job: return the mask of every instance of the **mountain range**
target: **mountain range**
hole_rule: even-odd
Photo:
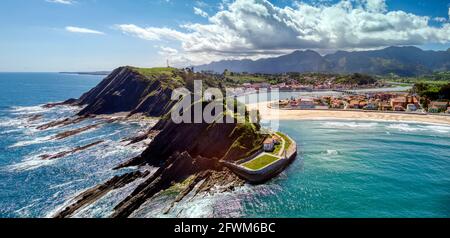
[[[395,74],[399,76],[415,76],[427,74],[438,71],[450,71],[450,48],[446,51],[426,51],[413,46],[396,47],[394,46],[380,50],[362,51],[338,51],[334,53],[323,56],[313,50],[295,51],[293,53],[273,58],[268,58],[256,60],[224,60],[194,67],[196,71],[212,71],[221,73],[227,70],[234,72],[263,73],[274,74],[274,73],[297,72],[354,73],[363,73],[377,75]]]

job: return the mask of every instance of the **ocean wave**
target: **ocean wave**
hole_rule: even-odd
[[[15,133],[23,131],[23,129],[10,129],[12,130],[8,130],[2,131],[1,130],[0,135],[3,135]]]
[[[89,137],[85,139],[82,139],[77,142],[82,143],[89,141],[92,141],[108,138],[112,137],[122,132],[120,129],[118,130],[116,130],[108,134],[100,134],[96,136]]]
[[[425,126],[423,126],[424,129],[434,131],[432,132],[443,133],[450,133],[450,127],[448,126],[429,125]]]
[[[217,196],[211,195],[207,195],[205,196],[200,198],[196,198],[185,203],[179,204],[177,204],[177,210],[181,210],[180,211],[177,215],[177,217],[186,218],[206,218],[213,217],[214,211],[214,206],[213,206],[217,200]]]
[[[97,158],[105,158],[114,156],[122,154],[127,154],[136,155],[144,150],[146,148],[142,145],[133,145],[127,146],[127,144],[122,142],[117,142],[110,140],[106,140],[105,142],[98,146],[102,146],[102,149],[90,150],[90,151],[89,155],[94,157]]]
[[[18,172],[28,171],[36,169],[41,167],[50,165],[55,163],[56,160],[44,160],[39,157],[39,155],[37,155],[26,159],[18,163],[10,165],[6,167],[9,171]]]
[[[37,105],[35,106],[11,106],[9,112],[10,112],[15,115],[29,115],[42,114],[52,112],[58,113],[58,114],[70,112],[74,112],[80,109],[80,108],[68,105],[62,105],[49,108],[44,107],[44,105]]]
[[[16,142],[16,143],[10,146],[9,147],[9,148],[13,148],[29,146],[30,145],[40,144],[51,141],[49,140],[52,140],[52,136],[46,136],[44,137],[40,137],[30,140]]]
[[[34,199],[29,202],[29,205],[23,207],[13,212],[19,215],[21,217],[30,217],[31,213],[31,208],[32,208],[39,205],[41,200],[42,199]]]
[[[327,150],[326,153],[328,155],[337,155],[340,153],[336,150]]]
[[[0,119],[0,127],[21,127],[23,128],[26,121],[26,120],[22,118],[17,118],[3,117],[1,118]]]
[[[387,129],[392,129],[397,130],[403,132],[410,132],[423,131],[426,129],[410,124],[391,124],[386,126]]]
[[[47,112],[51,110],[51,108],[44,108],[43,105],[40,105],[36,106],[15,106],[11,107],[10,112],[16,115],[23,115],[38,114]]]
[[[330,128],[340,128],[344,129],[349,128],[356,129],[360,128],[361,129],[368,129],[377,127],[379,124],[380,123],[372,122],[324,122],[321,124],[323,127]]]
[[[73,218],[84,218],[107,217],[111,215],[114,207],[122,201],[134,191],[140,184],[148,179],[151,175],[151,174],[144,178],[140,178],[128,184],[121,188],[112,190],[99,199],[93,203],[81,209],[74,213]]]
[[[76,180],[75,180],[67,182],[60,184],[50,186],[49,189],[53,190],[56,189],[60,189],[66,187],[67,187],[72,184],[86,180],[84,179],[78,179]]]
[[[388,129],[392,129],[397,130],[403,132],[415,132],[428,131],[438,133],[450,133],[450,127],[448,126],[434,125],[430,125],[410,124],[406,124],[403,123],[399,124],[391,124],[385,127]]]

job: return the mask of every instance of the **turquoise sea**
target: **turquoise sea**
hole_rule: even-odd
[[[297,141],[300,152],[295,162],[278,177],[264,185],[256,186],[247,185],[232,192],[205,196],[179,205],[184,211],[176,213],[186,217],[450,217],[450,126],[427,124],[363,121],[329,121],[281,121],[280,129]],[[34,127],[55,119],[73,115],[77,109],[69,107],[60,107],[52,109],[42,109],[39,105],[79,96],[102,80],[100,76],[86,76],[49,73],[0,73],[0,217],[42,217],[51,216],[55,210],[63,205],[80,192],[123,171],[111,171],[114,166],[140,153],[143,147],[129,147],[120,142],[122,138],[135,134],[149,127],[146,123],[112,123],[61,141],[52,140],[51,136],[63,129],[39,131]],[[137,184],[132,184],[111,193],[99,201],[79,212],[78,217],[103,217],[108,215],[116,204],[130,193]],[[62,151],[100,139],[107,142],[83,152],[52,161],[42,161],[38,155]],[[143,216],[160,216],[156,205],[147,204],[148,208],[143,210]],[[30,122],[29,117],[38,114],[44,114],[42,119]],[[163,204],[167,201],[154,201]],[[87,120],[84,124],[93,123]]]

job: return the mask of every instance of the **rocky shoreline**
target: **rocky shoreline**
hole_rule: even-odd
[[[143,179],[128,196],[114,207],[111,217],[116,218],[130,217],[135,212],[145,203],[165,190],[169,190],[175,185],[185,183],[185,188],[179,191],[169,206],[165,209],[165,213],[169,212],[188,194],[194,193],[194,195],[230,191],[246,183],[224,165],[223,161],[233,162],[250,155],[261,147],[266,136],[258,132],[259,124],[245,123],[241,124],[236,122],[224,124],[216,123],[184,123],[176,124],[168,117],[164,115],[172,109],[174,103],[169,96],[171,92],[170,79],[167,74],[161,75],[144,75],[130,67],[123,67],[114,71],[96,87],[85,94],[79,99],[70,99],[65,102],[46,105],[46,107],[55,107],[64,105],[81,106],[80,110],[74,118],[67,118],[41,125],[37,129],[41,130],[78,124],[88,119],[100,120],[89,125],[59,133],[51,138],[58,140],[67,138],[101,126],[104,124],[146,117],[160,117],[159,122],[147,131],[120,141],[130,145],[145,141],[149,144],[142,154],[114,167],[117,172],[129,168],[138,170],[114,177],[103,183],[85,191],[72,200],[70,204],[55,214],[55,218],[64,218],[73,216],[76,212],[100,199],[110,192],[123,187],[139,179]],[[49,160],[56,159],[94,147],[104,142],[100,140],[87,145],[81,146],[52,155],[41,155],[42,159]],[[179,80],[180,76],[187,83],[193,72],[171,69],[173,80]],[[183,113],[193,113],[193,106]],[[158,169],[150,171],[148,166]]]

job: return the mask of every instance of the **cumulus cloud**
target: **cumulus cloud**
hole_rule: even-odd
[[[434,21],[442,23],[445,22],[447,22],[447,18],[443,17],[437,17],[433,18]]]
[[[209,17],[208,13],[207,13],[201,9],[196,7],[192,8],[194,9],[194,12],[195,14],[206,18]]]
[[[47,2],[54,3],[63,4],[70,5],[76,2],[73,0],[46,0]]]
[[[73,26],[68,26],[64,29],[66,29],[66,31],[74,33],[92,34],[104,35],[104,33],[99,31],[86,28],[77,27]]]
[[[309,4],[302,2],[297,2],[291,7],[278,7],[266,0],[236,0],[232,2],[223,1],[222,9],[208,18],[208,23],[191,23],[183,25],[177,30],[168,28],[150,27],[143,27],[130,24],[117,25],[119,29],[128,34],[147,40],[171,40],[179,42],[181,54],[194,63],[205,60],[203,63],[217,59],[240,58],[245,57],[256,58],[276,55],[298,49],[313,49],[325,51],[341,49],[370,49],[394,45],[420,45],[428,43],[450,43],[450,23],[443,23],[440,27],[430,26],[430,17],[417,15],[401,11],[388,11],[385,0],[342,0],[336,3],[323,3]]]
[[[165,56],[174,56],[178,54],[178,50],[168,47],[162,46],[160,46],[160,49],[159,54]]]

